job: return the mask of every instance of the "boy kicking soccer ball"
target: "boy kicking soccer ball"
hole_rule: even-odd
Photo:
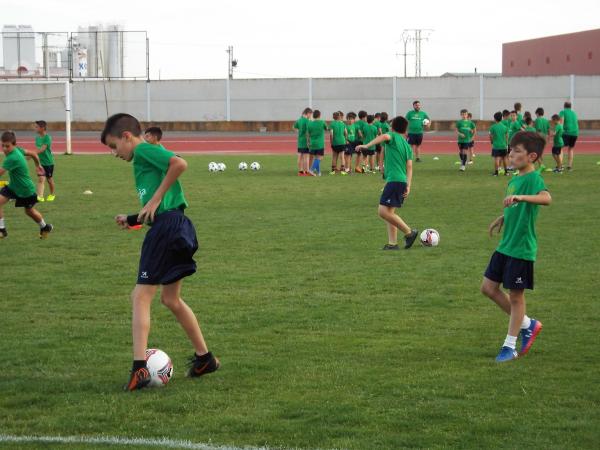
[[[374,139],[356,148],[361,151],[378,144],[384,144],[383,153],[384,166],[380,167],[381,172],[385,168],[384,175],[386,182],[380,201],[378,212],[379,216],[387,222],[388,234],[388,244],[384,245],[383,250],[398,250],[397,237],[399,228],[405,236],[405,249],[410,248],[414,243],[418,235],[418,230],[412,230],[395,212],[396,208],[400,208],[410,192],[412,179],[413,159],[413,151],[404,136],[408,126],[408,122],[402,115],[394,118],[391,125],[392,131],[378,136]]]
[[[42,171],[39,158],[37,153],[27,151],[21,148],[16,146],[16,136],[14,132],[10,131],[6,131],[1,136],[2,150],[6,156],[0,169],[0,176],[7,172],[9,173],[10,181],[8,185],[3,186],[0,190],[0,239],[6,238],[8,234],[6,229],[3,212],[3,206],[12,199],[15,200],[15,207],[23,207],[26,214],[40,226],[40,238],[43,239],[53,230],[52,224],[46,224],[42,216],[34,207],[37,202],[37,194],[27,166],[26,157],[32,158],[36,166],[38,174]]]
[[[534,288],[534,263],[537,251],[537,239],[535,229],[535,223],[539,210],[539,205],[549,205],[552,199],[539,172],[535,170],[535,163],[542,154],[546,140],[536,132],[517,132],[511,141],[510,159],[513,167],[518,170],[518,175],[512,178],[508,185],[507,194],[503,201],[504,213],[489,226],[490,237],[496,229],[499,233],[504,224],[504,232],[500,243],[492,256],[484,276],[481,288],[481,292],[495,302],[510,318],[507,336],[496,359],[497,362],[506,362],[527,354],[542,328],[541,322],[526,315],[524,290]],[[517,354],[516,348],[519,333],[521,337],[521,348]],[[500,289],[500,283],[509,291],[508,295]]]
[[[125,390],[131,391],[146,387],[151,379],[145,360],[150,324],[150,311],[153,298],[159,287],[162,287],[161,302],[173,313],[188,336],[195,350],[187,376],[197,377],[216,371],[221,363],[208,350],[196,317],[191,309],[180,297],[183,278],[196,272],[196,264],[192,257],[198,247],[194,225],[184,214],[184,210],[188,205],[178,178],[187,168],[186,161],[164,148],[144,142],[138,120],[129,114],[119,113],[108,118],[101,136],[101,142],[109,147],[114,155],[128,162],[132,161],[136,187],[142,206],[138,215],[117,215],[115,219],[118,225],[124,228],[145,222],[151,225],[142,246],[137,283],[131,295],[132,303],[133,367]]]

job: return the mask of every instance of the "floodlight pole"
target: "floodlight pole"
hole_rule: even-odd
[[[64,82],[65,88],[65,108],[66,120],[65,129],[66,137],[65,135],[66,143],[66,150],[65,154],[72,155],[71,138],[71,95],[70,91],[71,87],[69,80]]]

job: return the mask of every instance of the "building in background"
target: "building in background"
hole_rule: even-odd
[[[600,75],[600,29],[580,32],[546,37],[516,42],[504,43],[502,51],[502,75],[507,76],[580,75]]]
[[[36,60],[36,55],[35,34],[31,25],[4,25],[2,31],[2,42],[3,68],[4,72],[16,75],[24,76],[39,75],[39,64]]]
[[[124,45],[123,30],[117,25],[111,25],[105,26],[97,25],[99,26],[79,27],[78,32],[73,34],[72,38],[73,42],[73,73],[75,77],[114,78],[120,78],[124,77]]]

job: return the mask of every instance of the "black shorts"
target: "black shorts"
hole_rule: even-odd
[[[578,138],[578,136],[563,134],[563,140],[566,147],[575,147],[576,142]]]
[[[468,150],[469,148],[469,143],[458,143],[458,146],[459,150]]]
[[[363,149],[361,152],[363,156],[371,156],[375,155],[375,150]]]
[[[515,258],[508,256],[496,251],[492,256],[484,275],[487,279],[503,284],[504,289],[534,289],[534,262],[532,261]]]
[[[37,195],[33,194],[32,196],[26,197],[20,197],[15,194],[8,186],[4,186],[0,191],[0,195],[1,195],[7,198],[15,200],[15,207],[22,207],[26,209],[31,209],[37,202]]]
[[[48,178],[49,178],[53,177],[54,167],[54,165],[50,165],[46,166],[42,166],[43,169],[45,174],[44,176]]]
[[[341,152],[345,152],[347,146],[345,145],[334,145],[336,146],[332,146],[332,151],[340,153]]]
[[[307,148],[298,148],[297,151],[299,154],[307,154],[309,153],[309,149]]]
[[[388,182],[385,186],[383,191],[381,195],[379,204],[383,206],[392,207],[401,207],[404,201],[404,196],[402,195],[406,192],[407,184],[404,182]]]
[[[381,144],[377,144],[375,147],[375,152],[377,153],[381,153],[382,149],[382,148]]]
[[[194,227],[190,219],[185,216],[182,210],[175,210],[162,213],[158,215],[146,235],[142,247],[137,282],[138,284],[157,285],[164,285],[173,283],[196,272],[196,265],[193,256],[198,248],[198,244]]]
[[[505,157],[507,154],[507,150],[505,149],[492,149],[492,157]]]
[[[469,148],[473,148],[475,143],[476,142],[473,141],[469,142]]]
[[[552,148],[552,154],[555,155],[560,155],[562,152],[562,147],[554,146]]]
[[[411,145],[416,145],[418,146],[422,144],[423,136],[423,134],[417,134],[409,133],[408,136],[408,143]]]
[[[324,149],[310,149],[310,154],[313,155],[323,156],[324,154]]]
[[[355,149],[356,145],[359,145],[355,142],[351,142],[346,145],[346,148],[344,152],[347,155],[352,155],[355,153]]]

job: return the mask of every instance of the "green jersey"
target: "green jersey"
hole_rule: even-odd
[[[364,140],[363,144],[367,144],[371,141],[377,137],[377,127],[373,124],[366,124],[363,128]],[[368,147],[368,150],[375,150],[375,145]]]
[[[391,128],[388,122],[382,122],[381,125],[381,132],[382,134],[386,134],[390,132]]]
[[[545,118],[540,116],[541,117],[536,118],[534,125],[537,132],[545,137],[547,137],[549,134],[550,125],[549,121]]]
[[[537,132],[536,128],[533,126],[526,126],[524,131],[531,132]]]
[[[310,120],[302,115],[294,124],[293,128],[298,130],[298,138],[297,145],[298,149],[308,149],[307,132],[307,126]]]
[[[475,128],[475,125],[473,121],[466,119],[468,120],[460,120],[455,123],[456,128],[458,132],[464,136],[457,135],[458,143],[470,143],[472,140]]]
[[[408,127],[408,134],[423,134],[424,128],[423,119],[430,119],[426,112],[422,111],[411,110],[406,114],[406,118],[409,124]]]
[[[506,119],[504,119],[500,122],[507,128],[505,129],[509,130],[512,122],[511,122],[510,118]]]
[[[385,149],[384,152],[384,165],[385,169],[384,173],[386,182],[407,182],[407,170],[406,172],[407,161],[413,159],[413,152],[411,147],[406,140],[403,135],[397,133],[392,131],[393,132],[386,133],[392,138],[388,141],[384,142]]]
[[[358,136],[357,136],[355,123],[350,123],[352,124],[346,124],[347,137],[348,141],[352,143],[358,140]]]
[[[504,125],[500,122],[498,122],[493,125],[489,128],[489,133],[492,138],[492,149],[497,150],[507,150],[507,137],[508,131]]]
[[[537,239],[535,229],[535,224],[540,205],[537,205],[526,202],[520,202],[504,208],[504,230],[502,239],[497,248],[497,251],[510,257],[532,261],[535,261],[537,250]],[[543,179],[538,171],[533,171],[526,174],[513,177],[509,183],[506,195],[536,195],[547,189]]]
[[[517,113],[517,122],[518,122],[521,127],[523,123],[523,115],[521,113]]]
[[[564,147],[563,133],[564,133],[563,125],[559,123],[557,123],[554,128],[554,133],[553,146],[556,147],[560,147],[560,148]]]
[[[343,121],[337,120],[330,123],[330,128],[333,133],[332,146],[342,146],[346,144],[345,129],[346,127]]]
[[[35,138],[35,145],[38,150],[44,145],[46,145],[46,149],[42,152],[38,154],[40,161],[41,166],[49,166],[54,165],[54,160],[51,149],[52,139],[50,135],[46,134],[42,136],[38,135]]]
[[[356,140],[360,142],[365,143],[368,141],[364,141],[364,128],[367,124],[367,122],[363,120],[357,120],[355,123],[356,135]],[[359,133],[359,132],[363,134],[363,139]]]
[[[318,119],[308,122],[307,128],[310,139],[309,149],[314,150],[320,150],[324,149],[325,145],[325,130],[328,129],[326,124],[323,120]]]
[[[177,157],[174,153],[165,149],[158,145],[149,144],[144,142],[139,144],[134,148],[133,167],[136,188],[142,207],[151,199],[162,182],[167,172],[172,157]],[[165,194],[155,214],[159,214],[171,210],[185,208],[189,205],[184,196],[180,181],[176,180]]]
[[[509,145],[510,147],[510,143],[513,137],[517,132],[521,131],[521,124],[517,121],[511,122],[509,129]]]
[[[5,158],[2,165],[2,168],[9,172],[9,181],[8,188],[17,196],[23,198],[27,198],[36,194],[35,187],[30,176],[29,170],[23,149],[19,147],[15,147]]]
[[[378,120],[377,120],[373,122],[373,125],[376,127],[377,131],[377,135],[381,134],[380,133],[379,131],[382,127],[382,123]]]
[[[576,113],[569,108],[567,108],[559,113],[560,117],[564,119],[563,120],[564,134],[574,136],[578,136],[579,132],[578,119]]]

